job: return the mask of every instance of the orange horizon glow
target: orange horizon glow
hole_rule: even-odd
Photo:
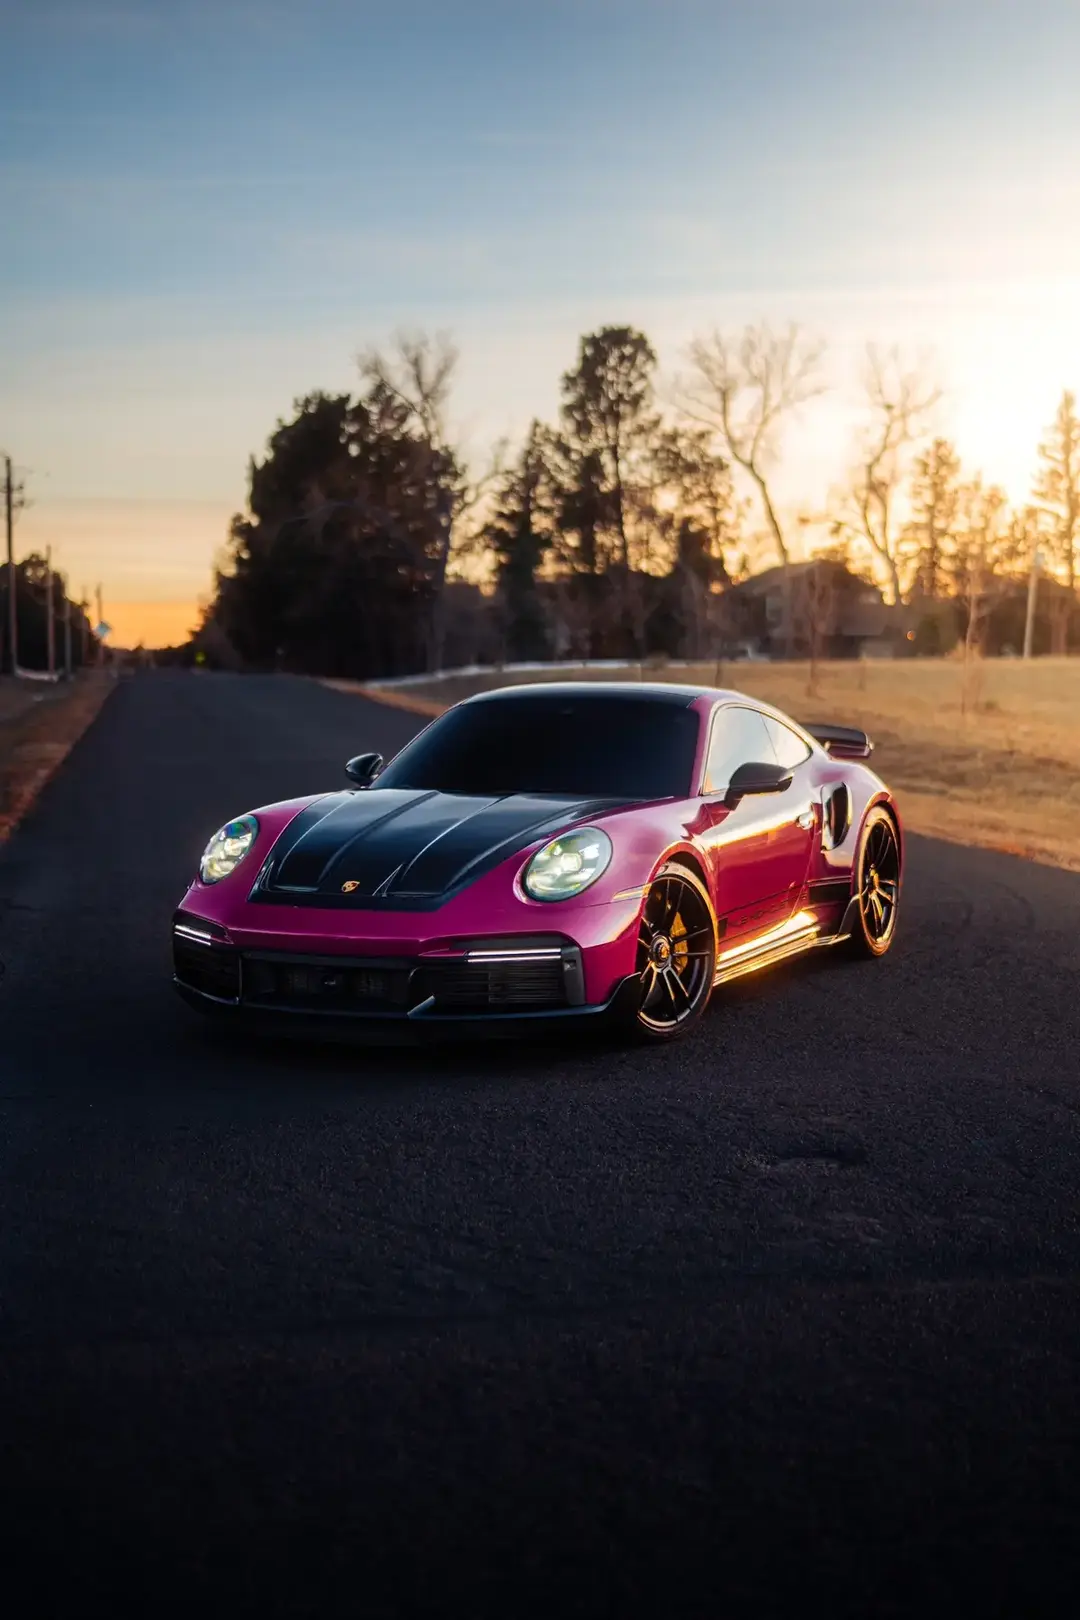
[[[118,648],[133,649],[139,646],[154,649],[178,646],[186,643],[199,622],[200,610],[196,601],[180,601],[119,602],[105,603],[105,619],[112,629],[107,644]]]

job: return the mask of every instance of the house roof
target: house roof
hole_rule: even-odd
[[[766,594],[782,585],[785,580],[796,581],[820,571],[832,573],[864,591],[875,599],[880,601],[880,592],[872,585],[854,573],[843,563],[830,558],[815,558],[789,564],[786,568],[782,565],[774,565],[729,588],[737,594],[755,595]]]

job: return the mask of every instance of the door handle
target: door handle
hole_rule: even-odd
[[[795,824],[800,828],[804,830],[809,830],[813,827],[815,820],[815,814],[812,806],[795,818]]]

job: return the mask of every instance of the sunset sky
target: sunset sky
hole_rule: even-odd
[[[695,332],[793,318],[828,341],[837,392],[792,434],[781,487],[789,500],[821,497],[844,464],[854,363],[866,339],[897,343],[930,365],[946,390],[939,421],[971,464],[1025,499],[1037,444],[1064,386],[1080,386],[1080,3],[1007,0],[731,0],[464,0],[283,4],[273,0],[0,0],[5,42],[0,61],[0,444],[25,472],[34,504],[17,526],[18,554],[49,544],[75,589],[101,583],[118,643],[178,641],[210,586],[212,558],[244,496],[246,463],[300,392],[353,385],[357,350],[404,327],[450,330],[463,352],[454,412],[461,437],[475,449],[556,409],[559,372],[572,362],[581,331],[629,321],[648,332],[671,374]]]

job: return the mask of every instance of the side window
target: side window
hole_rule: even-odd
[[[741,765],[749,762],[776,763],[775,755],[763,715],[754,710],[734,707],[719,710],[714,717],[703,790],[706,794],[725,791],[734,772]]]
[[[786,725],[770,717],[763,718],[774,749],[777,762],[783,768],[793,770],[810,758],[811,751],[804,741]]]

